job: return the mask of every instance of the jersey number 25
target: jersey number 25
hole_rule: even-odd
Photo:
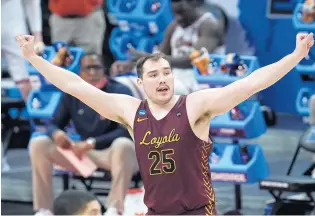
[[[173,173],[176,169],[176,167],[175,160],[170,157],[174,154],[174,149],[164,149],[166,150],[161,150],[161,152],[157,151],[150,151],[148,155],[148,158],[152,160],[153,160],[153,162],[150,168],[150,175],[159,175],[164,173],[166,174]]]

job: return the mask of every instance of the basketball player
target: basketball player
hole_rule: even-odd
[[[175,20],[169,24],[165,32],[164,38],[159,47],[159,51],[167,55],[167,59],[172,66],[175,83],[175,94],[188,94],[199,89],[199,86],[195,78],[191,63],[189,56],[192,51],[205,47],[211,53],[222,53],[225,35],[224,22],[220,19],[215,18],[212,13],[203,11],[202,7],[204,0],[195,0],[191,1],[183,0],[172,0],[171,5]],[[112,65],[111,72],[112,76],[122,73],[130,72],[133,67],[134,63],[126,61],[117,61]],[[136,59],[137,59],[148,54],[136,51],[135,49],[130,49]]]
[[[148,214],[166,214],[170,215],[181,214],[216,215],[216,203],[214,191],[211,183],[210,170],[208,163],[209,155],[213,144],[209,138],[209,127],[211,118],[228,111],[254,94],[274,84],[289,72],[306,56],[314,42],[313,33],[307,34],[300,33],[296,38],[296,47],[294,51],[277,62],[259,69],[248,76],[225,87],[198,91],[184,96],[174,95],[174,78],[170,64],[162,55],[157,53],[140,59],[137,65],[138,85],[142,87],[147,99],[143,101],[130,96],[106,93],[85,82],[77,75],[66,70],[53,65],[34,53],[34,38],[30,36],[18,36],[17,39],[25,58],[49,81],[65,92],[77,98],[95,110],[104,117],[123,124],[129,131],[135,142],[136,153],[145,189],[144,201],[148,209]]]

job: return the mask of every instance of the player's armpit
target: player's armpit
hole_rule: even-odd
[[[126,127],[131,127],[132,129],[135,114],[141,101],[138,99],[128,95],[120,94],[106,93],[91,85],[82,80],[81,82],[77,82],[72,85],[68,87],[68,93],[77,98],[100,114],[102,116],[113,121],[120,123]]]
[[[194,93],[190,94],[187,99],[187,106],[191,107],[191,111],[197,116],[193,116],[194,120],[198,121],[197,120],[204,116],[210,117],[209,119],[226,112],[230,110],[239,104],[247,99],[255,93],[255,89],[253,85],[248,81],[251,81],[246,78],[244,78],[224,87],[220,88],[215,88],[202,90]]]

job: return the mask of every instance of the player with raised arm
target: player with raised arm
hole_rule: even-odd
[[[104,117],[125,125],[134,139],[137,157],[145,189],[145,196],[144,201],[148,209],[148,214],[187,214],[212,215],[216,214],[214,191],[211,182],[210,171],[208,160],[212,146],[212,142],[209,138],[210,119],[217,115],[228,111],[254,94],[274,84],[290,71],[307,55],[314,42],[313,33],[307,34],[301,33],[296,36],[296,47],[294,51],[277,62],[261,68],[257,70],[248,76],[222,88],[206,89],[183,96],[174,95],[174,80],[170,64],[161,54],[152,54],[142,58],[137,62],[138,83],[143,89],[147,99],[143,101],[130,96],[105,93],[82,80],[78,75],[53,65],[34,53],[34,38],[30,36],[18,36],[17,39],[25,58],[50,82],[63,91],[74,96],[95,110]]]

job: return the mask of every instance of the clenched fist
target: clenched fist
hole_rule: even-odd
[[[19,35],[21,36],[17,36],[16,39],[21,49],[22,53],[22,54],[26,59],[30,59],[29,58],[36,55],[35,48],[34,50],[35,42],[35,37],[30,35]]]
[[[310,34],[304,33],[298,33],[296,37],[296,47],[294,53],[301,58],[303,58],[307,56],[311,47],[315,44],[314,43],[313,33],[308,33]]]

